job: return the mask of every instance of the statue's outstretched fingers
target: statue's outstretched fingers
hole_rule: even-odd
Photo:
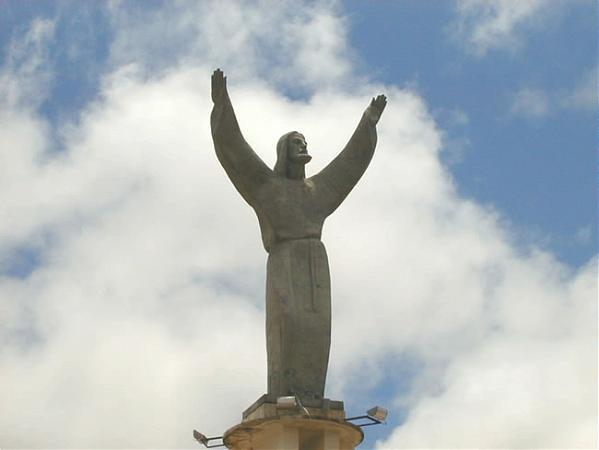
[[[224,74],[221,69],[217,69],[213,72],[212,79],[215,84],[222,84],[223,80],[227,77],[224,77]]]
[[[213,73],[211,78],[212,96],[213,103],[217,103],[222,96],[224,90],[226,90],[226,77],[224,77],[223,73],[220,69],[216,69]]]
[[[381,110],[381,111],[385,108],[387,101],[386,102],[386,97],[383,95],[379,95],[378,97],[377,95],[376,104],[377,108]]]

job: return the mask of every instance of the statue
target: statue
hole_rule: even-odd
[[[266,325],[268,376],[268,395],[275,397],[294,395],[303,400],[318,400],[323,398],[330,346],[331,324],[331,297],[329,267],[325,248],[320,239],[324,221],[342,202],[365,171],[373,155],[377,140],[376,125],[386,105],[386,96],[380,95],[374,98],[364,113],[354,133],[341,153],[319,173],[309,178],[305,178],[305,166],[312,158],[308,153],[305,137],[300,132],[293,131],[282,136],[277,143],[277,161],[272,171],[245,141],[240,129],[226,88],[226,78],[219,68],[212,74],[212,98],[214,105],[211,116],[211,129],[217,157],[237,190],[257,214],[264,246],[268,254],[266,288]]]

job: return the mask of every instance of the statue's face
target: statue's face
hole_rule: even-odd
[[[290,136],[288,142],[287,150],[288,152],[287,156],[289,161],[297,162],[305,164],[309,162],[312,158],[307,151],[307,144],[303,135],[297,133]]]

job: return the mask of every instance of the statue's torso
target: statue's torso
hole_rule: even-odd
[[[330,277],[326,250],[320,239],[323,224],[327,215],[323,207],[323,195],[311,180],[295,180],[279,177],[274,177],[259,189],[254,208],[258,215],[265,247],[269,253],[267,268],[266,297],[266,327],[268,366],[268,393],[276,397],[294,395],[304,399],[323,399],[329,355],[331,327],[331,308]]]
[[[310,179],[296,180],[280,177],[273,177],[258,190],[254,207],[259,219],[264,245],[267,250],[276,243],[289,240],[312,238],[320,239],[323,223],[328,214],[323,205],[317,188]]]

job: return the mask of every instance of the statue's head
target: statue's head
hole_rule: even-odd
[[[279,140],[277,146],[277,161],[274,168],[275,173],[287,177],[289,168],[293,164],[303,166],[313,158],[307,153],[307,144],[304,136],[300,133],[296,131],[292,131],[282,136]]]

